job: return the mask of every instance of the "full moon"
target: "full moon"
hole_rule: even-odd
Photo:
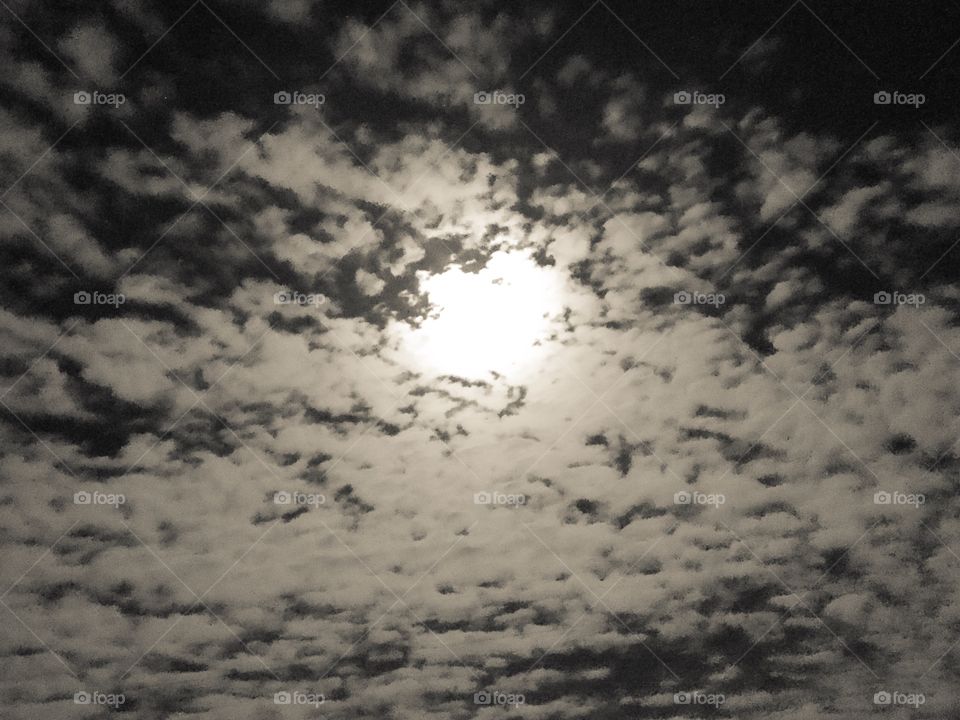
[[[553,268],[540,266],[525,252],[496,252],[480,272],[465,272],[459,265],[452,265],[442,273],[422,276],[420,286],[429,298],[430,311],[426,320],[417,328],[408,331],[402,342],[412,361],[435,374],[474,379],[487,378],[494,372],[515,380],[533,371],[543,353],[541,342],[548,337],[553,320],[562,310],[560,278]]]

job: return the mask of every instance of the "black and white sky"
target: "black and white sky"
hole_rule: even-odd
[[[0,0],[0,717],[21,720],[112,717],[265,720],[289,718],[530,719],[721,718],[791,720],[960,717],[960,449],[956,446],[960,403],[960,3],[942,2],[465,2],[290,0]]]

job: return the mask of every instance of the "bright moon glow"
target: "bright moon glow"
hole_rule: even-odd
[[[492,370],[513,380],[534,369],[544,350],[536,344],[549,336],[552,318],[562,310],[560,278],[553,268],[538,266],[527,253],[496,252],[482,270],[476,273],[465,272],[458,266],[452,266],[443,273],[421,277],[421,289],[427,293],[431,307],[429,316],[420,327],[409,332],[403,343],[415,362],[437,373],[475,379],[489,377]]]

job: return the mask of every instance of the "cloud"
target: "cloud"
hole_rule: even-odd
[[[383,289],[386,283],[375,275],[368,272],[359,267],[355,276],[357,285],[364,294],[370,296],[378,295]]]
[[[602,125],[610,137],[617,141],[636,141],[641,135],[643,127],[643,115],[645,96],[642,86],[627,76],[622,76],[613,84],[619,90],[606,104],[603,110],[603,116]]]
[[[102,91],[106,92],[117,81],[117,58],[119,51],[117,40],[103,25],[90,23],[80,23],[68,31],[58,42],[58,47],[77,68],[80,75],[85,79],[90,80],[102,86]]]
[[[673,704],[675,691],[721,692],[737,717],[867,717],[878,675],[930,690],[930,707],[945,715],[956,699],[951,627],[957,621],[955,566],[960,528],[953,518],[958,296],[951,277],[956,175],[931,140],[884,134],[850,149],[825,130],[797,130],[761,108],[725,107],[719,116],[738,137],[704,117],[675,125],[645,77],[619,76],[564,46],[536,78],[556,97],[591,82],[598,96],[577,126],[563,126],[555,154],[517,125],[520,118],[547,136],[563,105],[545,121],[531,103],[517,109],[475,107],[473,92],[508,86],[517,62],[549,48],[551,18],[498,12],[485,6],[458,15],[412,3],[383,17],[340,21],[329,49],[344,57],[323,82],[331,100],[320,115],[251,100],[229,106],[179,90],[174,104],[132,122],[150,148],[86,124],[52,150],[66,116],[52,111],[68,73],[16,57],[13,109],[0,114],[11,192],[4,198],[4,307],[0,310],[4,584],[11,623],[0,649],[11,670],[0,690],[14,717],[72,716],[77,689],[123,690],[135,715],[271,718],[275,691],[323,692],[328,716],[491,717],[501,709],[473,704],[477,692],[523,693],[527,701],[509,712],[527,718],[619,717],[644,711],[689,718],[697,708]],[[478,285],[492,298],[518,278],[499,268],[520,256],[528,269],[522,288],[538,301],[533,332],[498,373],[475,364],[491,348],[465,342],[472,355],[410,351],[410,337],[431,327],[431,289],[446,270],[452,297]],[[96,82],[113,83],[121,50],[104,26],[72,21],[57,48]],[[277,1],[255,16],[295,38],[318,16],[312,3]],[[504,345],[531,308],[519,291],[483,340]],[[73,303],[80,287],[124,294],[122,306]],[[124,11],[141,29],[165,15],[159,6],[127,3]],[[924,294],[924,303],[874,303],[877,289]],[[148,61],[130,96],[169,80]],[[724,297],[713,305],[675,300],[679,291]],[[585,191],[564,165],[607,192]],[[230,63],[256,62],[239,43]],[[639,162],[615,148],[640,143]],[[879,491],[915,501],[877,501]],[[84,492],[113,502],[75,501]]]

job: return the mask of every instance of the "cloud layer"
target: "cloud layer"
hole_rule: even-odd
[[[0,33],[6,100],[1,108],[2,400],[3,704],[9,718],[97,717],[113,694],[137,717],[258,718],[282,717],[521,718],[731,717],[796,719],[873,717],[877,692],[922,694],[925,717],[945,717],[957,703],[956,413],[960,404],[955,250],[960,184],[951,126],[934,122],[905,131],[868,121],[852,132],[800,128],[760,103],[678,104],[650,50],[625,34],[644,71],[617,70],[555,41],[574,20],[550,11],[395,4],[385,15],[345,17],[328,28],[317,3],[193,5],[182,18],[148,2],[125,3],[51,28],[39,8],[11,7],[48,47],[18,26]],[[520,371],[476,372],[412,341],[436,320],[439,275],[496,286],[498,267],[535,262],[530,305],[548,295],[535,335],[515,352],[537,360]],[[231,98],[209,84],[194,29],[207,27],[218,70],[238,78]],[[324,75],[292,52],[323,25]],[[290,52],[257,41],[258,26],[290,32]],[[124,93],[124,103],[76,104],[75,92]],[[755,74],[777,59],[776,42],[744,61]],[[321,104],[274,104],[278,91],[324,97]],[[476,93],[524,94],[522,104],[476,102]]]

